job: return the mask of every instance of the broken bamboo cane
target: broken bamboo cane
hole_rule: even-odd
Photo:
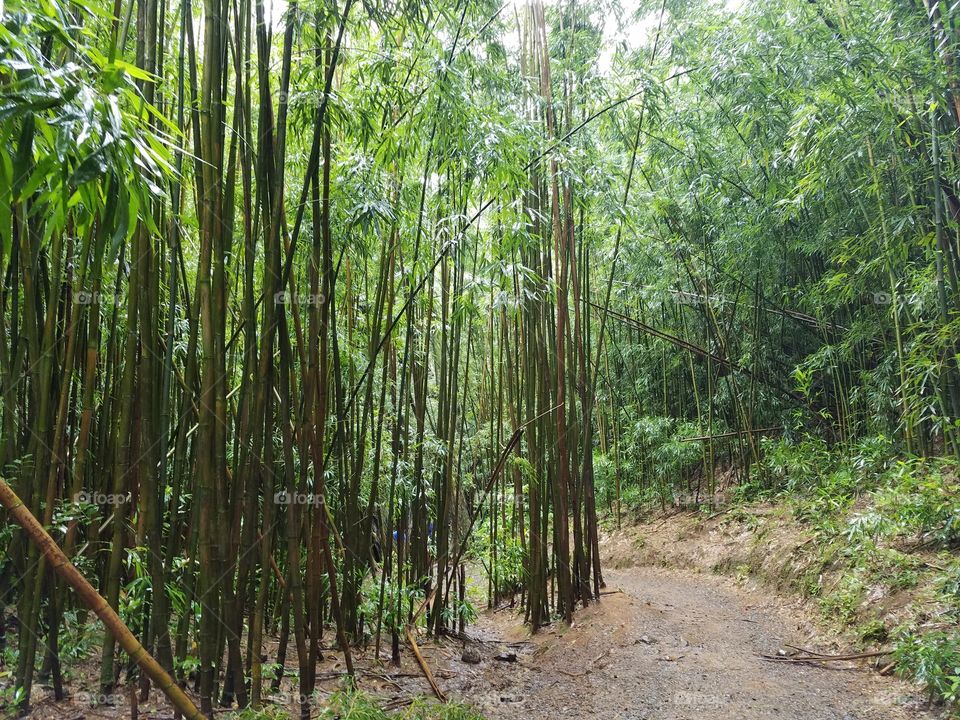
[[[417,662],[435,695],[439,701],[444,703],[448,700],[445,695],[438,686],[428,665],[423,657],[415,638],[416,629],[408,623],[405,630],[406,637]]]
[[[132,660],[138,664],[186,720],[203,720],[204,716],[174,680],[145,649],[108,603],[73,565],[53,539],[5,481],[0,477],[0,504],[7,508],[12,518],[22,526],[32,541],[47,559],[51,566],[77,593],[84,602],[103,622],[105,626]]]

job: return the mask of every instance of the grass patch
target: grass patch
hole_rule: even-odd
[[[320,720],[484,720],[483,716],[471,706],[451,702],[443,705],[423,698],[417,698],[409,706],[388,711],[382,708],[375,698],[361,691],[353,690],[344,690],[333,694],[326,702],[318,700],[317,704],[321,709]],[[250,708],[231,713],[227,717],[231,720],[293,720],[290,709],[275,705],[268,705],[258,711]]]
[[[442,704],[423,699],[417,699],[408,707],[389,712],[382,709],[372,697],[360,691],[343,691],[333,694],[328,705],[320,717],[324,720],[386,720],[390,718],[394,720],[483,720],[483,716],[470,706],[451,702]]]

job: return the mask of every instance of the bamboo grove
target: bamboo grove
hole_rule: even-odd
[[[620,517],[624,499],[711,498],[724,470],[747,483],[771,436],[811,436],[841,448],[870,435],[910,453],[957,453],[960,386],[956,357],[958,290],[958,19],[946,2],[911,0],[638,1],[629,8],[605,0],[400,2],[217,0],[13,0],[2,11],[0,56],[0,474],[161,666],[197,695],[206,717],[218,706],[259,707],[280,682],[289,647],[297,665],[302,717],[309,718],[319,659],[336,651],[352,674],[357,647],[397,658],[411,632],[459,633],[472,618],[471,578],[482,577],[488,604],[514,600],[534,631],[601,597],[599,516]],[[0,528],[0,620],[16,611],[15,705],[25,712],[39,677],[62,694],[64,639],[97,627],[27,535],[8,522]],[[109,631],[96,643],[103,691],[115,687],[132,668]]]
[[[7,36],[11,75],[5,255],[3,466],[43,525],[61,525],[64,552],[98,582],[113,608],[126,598],[126,619],[170,673],[195,660],[196,689],[207,717],[215,703],[257,706],[279,675],[263,677],[264,634],[278,631],[282,668],[289,637],[295,649],[305,718],[325,630],[332,632],[351,672],[351,646],[390,635],[396,656],[401,628],[427,604],[426,628],[437,634],[464,626],[466,537],[481,513],[500,523],[495,539],[523,546],[524,567],[497,582],[492,594],[521,591],[534,628],[596,596],[601,582],[589,453],[582,453],[577,420],[589,407],[571,391],[587,366],[572,191],[553,160],[530,159],[525,180],[505,191],[494,157],[478,160],[467,113],[487,110],[459,107],[470,47],[497,16],[493,7],[407,8],[408,16],[373,7],[290,5],[275,25],[261,3],[168,4],[151,1],[113,7],[49,6],[11,15]],[[24,535],[8,536],[5,591],[16,595],[19,624],[18,701],[26,708],[37,671],[60,685],[58,640],[71,599]],[[572,107],[555,111],[543,7],[524,9],[524,61],[539,80],[524,83],[529,124],[549,141],[572,122]],[[520,259],[534,270],[520,284],[478,282],[486,265]],[[101,689],[113,688],[123,670],[113,635],[103,635]],[[536,216],[513,251],[496,245],[504,222]],[[476,203],[491,195],[498,206],[497,223],[481,230]],[[522,433],[526,477],[513,456],[504,474],[501,447],[517,448]],[[501,89],[492,87],[478,97],[492,108]]]

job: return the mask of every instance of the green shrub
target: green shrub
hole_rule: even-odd
[[[702,434],[702,430],[694,423],[680,421],[669,417],[624,415],[623,420],[624,433],[620,447],[621,457],[622,501],[627,507],[635,509],[647,505],[672,503],[677,492],[681,490],[694,471],[702,466],[703,459],[702,448],[696,443],[682,440]]]
[[[828,447],[823,439],[807,437],[796,443],[785,440],[764,438],[761,443],[763,454],[762,467],[767,478],[774,486],[794,493],[815,487],[824,470],[832,466],[833,460]]]
[[[863,645],[871,645],[884,642],[889,638],[889,632],[884,623],[879,619],[875,618],[858,626],[856,631],[860,640]]]
[[[954,632],[930,632],[923,634],[912,632],[904,632],[899,638],[894,650],[894,659],[898,673],[922,683],[933,698],[950,703],[956,702],[960,693],[960,635]]]
[[[451,702],[440,704],[423,699],[419,699],[413,703],[407,711],[401,715],[402,720],[485,720],[480,713],[470,706]]]
[[[946,601],[956,613],[960,608],[960,566],[954,566],[949,568],[942,574],[938,578],[938,590],[942,599]]]
[[[960,487],[957,483],[954,462],[946,459],[930,461],[911,459],[898,462],[889,470],[883,487],[874,494],[876,512],[889,520],[886,534],[949,546],[956,544],[960,539]]]
[[[859,606],[862,601],[865,589],[863,583],[855,575],[847,575],[842,578],[837,588],[820,599],[821,608],[825,615],[836,621],[849,625],[856,619]]]

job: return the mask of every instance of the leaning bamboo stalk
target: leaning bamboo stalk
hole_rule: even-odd
[[[706,435],[691,437],[679,438],[677,442],[697,442],[749,435],[764,434],[783,431],[785,429],[781,426],[775,427],[757,428],[749,430],[739,430],[710,435]]]
[[[408,642],[421,669],[431,688],[438,700],[445,703],[447,699],[445,695],[437,684],[431,671],[428,665],[423,657],[415,638],[415,631],[412,625],[408,624],[406,627],[405,632]]]
[[[24,528],[30,538],[53,568],[77,593],[80,597],[103,622],[108,632],[112,634],[132,660],[137,663],[187,720],[202,720],[204,717],[191,700],[152,656],[150,656],[133,634],[107,602],[73,565],[53,539],[5,481],[0,477],[0,503],[9,511],[12,518]]]

